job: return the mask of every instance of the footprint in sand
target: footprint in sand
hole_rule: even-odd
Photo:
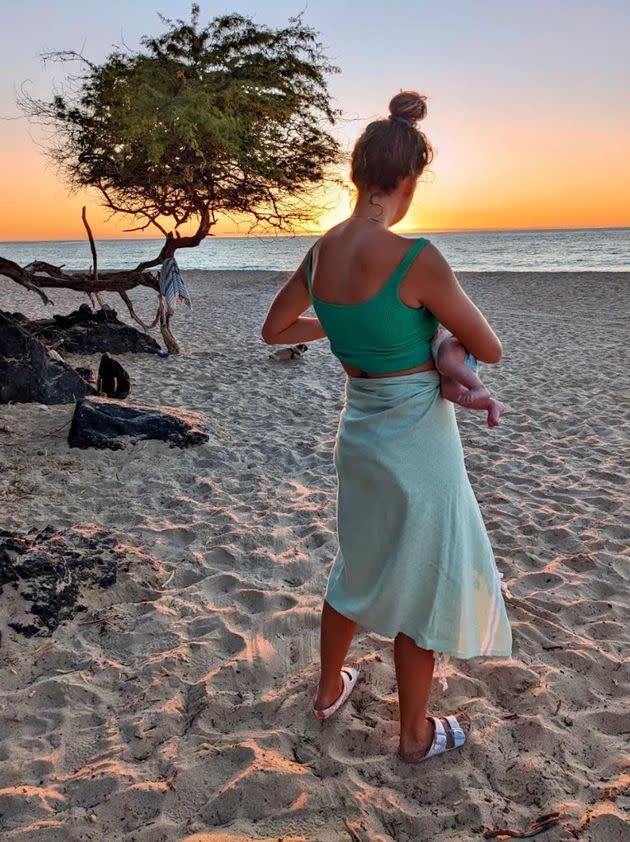
[[[243,584],[243,581],[238,577],[230,573],[222,573],[209,577],[206,581],[206,583],[211,592],[225,594],[230,593]]]
[[[536,590],[550,590],[556,587],[564,584],[564,578],[556,573],[542,571],[542,572],[525,574],[520,577],[519,582],[519,586]]]
[[[264,612],[281,611],[285,611],[291,608],[297,604],[297,600],[292,596],[285,594],[271,594],[267,591],[253,588],[245,588],[234,593],[234,599],[240,603],[250,612],[256,614]]]

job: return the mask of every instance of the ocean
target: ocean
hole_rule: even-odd
[[[630,228],[602,229],[535,230],[429,233],[428,237],[442,252],[456,271],[630,271]],[[183,249],[176,254],[180,268],[203,270],[267,270],[290,271],[296,268],[316,237],[279,236],[275,237],[209,237],[196,249]],[[0,242],[0,255],[23,265],[37,259],[70,269],[90,269],[91,255],[87,240],[72,241]],[[101,269],[130,268],[157,255],[162,241],[149,239],[97,240],[98,263]]]

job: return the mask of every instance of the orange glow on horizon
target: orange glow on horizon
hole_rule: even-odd
[[[590,160],[586,160],[583,146],[575,143],[575,126],[555,118],[537,123],[501,120],[495,115],[486,115],[474,124],[443,117],[441,123],[426,128],[437,153],[429,172],[423,176],[410,212],[397,229],[401,232],[467,230],[623,227],[630,226],[630,168],[625,150],[630,149],[630,127],[623,124],[591,127],[588,142]],[[85,239],[80,210],[86,203],[90,222],[96,239],[159,237],[157,229],[125,234],[124,230],[135,224],[125,218],[110,215],[90,192],[69,196],[67,188],[23,126],[14,124],[4,139],[0,164],[3,174],[5,200],[0,206],[0,241]],[[352,209],[352,192],[335,189],[323,202],[330,208],[314,223],[303,228],[299,233],[318,233],[341,221]],[[221,219],[212,231],[216,236],[245,236],[250,225],[245,220],[240,232],[232,219]]]

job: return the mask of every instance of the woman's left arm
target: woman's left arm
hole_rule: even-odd
[[[271,305],[262,328],[261,334],[264,341],[268,344],[295,344],[325,338],[326,335],[318,319],[314,317],[307,317],[302,315],[311,305],[311,301],[307,286],[306,269],[308,258],[308,253],[300,266],[279,291]]]

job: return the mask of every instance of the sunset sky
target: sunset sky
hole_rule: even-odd
[[[628,51],[630,4],[624,0],[565,0],[517,2],[458,0],[440,4],[421,0],[394,0],[379,6],[356,0],[275,1],[271,3],[243,2],[226,5],[201,2],[202,20],[234,10],[274,27],[285,24],[288,17],[304,10],[304,21],[319,31],[331,58],[343,71],[330,79],[331,92],[345,117],[335,130],[347,150],[368,120],[386,115],[389,98],[401,88],[417,88],[429,96],[429,115],[423,126],[437,153],[402,230],[418,230],[630,226],[630,61]],[[130,223],[119,218],[109,220],[93,194],[70,196],[43,153],[44,134],[18,116],[15,93],[25,81],[31,93],[48,98],[68,67],[42,66],[38,53],[52,49],[78,49],[95,62],[103,59],[116,42],[136,46],[141,35],[163,30],[156,11],[171,17],[189,17],[190,3],[179,0],[113,0],[100,4],[78,0],[60,0],[55,4],[36,0],[8,5],[3,14],[3,47],[0,53],[0,117],[0,168],[3,200],[0,204],[0,240],[82,239],[81,206],[86,203],[97,238],[117,238]],[[329,196],[336,208],[319,222],[325,228],[349,212],[349,196]],[[213,233],[238,233],[232,221],[221,221]]]

